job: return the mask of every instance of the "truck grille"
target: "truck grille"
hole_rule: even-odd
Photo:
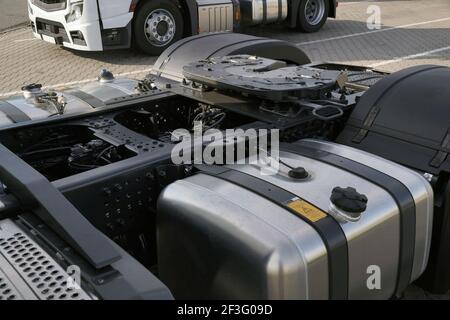
[[[38,18],[36,20],[36,29],[39,34],[43,34],[54,38],[57,44],[61,44],[64,42],[70,42],[68,35],[63,25],[59,23]]]
[[[66,9],[67,4],[67,0],[33,0],[32,3],[38,7],[46,11],[53,11],[62,10]]]
[[[30,237],[25,233],[11,220],[4,220],[0,222],[0,300],[91,300],[90,296],[81,288],[75,289],[67,286],[67,280],[69,276],[65,270]]]

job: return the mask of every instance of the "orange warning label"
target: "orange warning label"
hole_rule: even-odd
[[[323,211],[311,204],[301,199],[297,199],[288,203],[287,206],[295,212],[313,222],[316,222],[328,216],[327,215],[324,211]]]

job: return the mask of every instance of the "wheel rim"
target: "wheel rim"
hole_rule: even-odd
[[[172,41],[175,37],[176,27],[175,20],[170,12],[166,10],[162,9],[158,9],[151,12],[147,17],[145,21],[144,28],[144,32],[148,41],[153,45],[158,47],[162,47],[166,45]]]
[[[307,22],[311,25],[316,25],[320,23],[325,13],[325,0],[308,0],[305,6],[305,17]]]

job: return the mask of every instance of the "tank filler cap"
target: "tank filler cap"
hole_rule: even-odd
[[[38,96],[43,95],[42,86],[41,84],[34,83],[23,86],[21,89],[26,100],[27,99],[32,98]]]
[[[115,78],[113,74],[113,73],[106,69],[102,69],[98,77],[98,81],[102,83],[114,82]]]
[[[305,168],[301,167],[291,169],[288,173],[289,177],[293,179],[300,180],[301,180],[305,179],[309,177],[309,174]]]
[[[356,222],[361,218],[361,214],[367,209],[368,198],[364,195],[359,193],[355,188],[349,187],[345,188],[339,187],[333,188],[332,194],[330,198],[331,203],[330,206],[330,214],[332,215],[340,221],[347,222],[345,221]]]

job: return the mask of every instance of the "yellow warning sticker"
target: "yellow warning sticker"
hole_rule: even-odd
[[[298,214],[304,217],[313,222],[316,222],[328,216],[327,215],[324,211],[323,211],[311,204],[301,199],[297,199],[288,203],[287,206]]]

